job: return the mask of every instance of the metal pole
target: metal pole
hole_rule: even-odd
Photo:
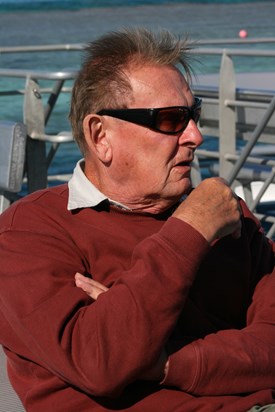
[[[227,180],[230,185],[232,184],[241,168],[244,164],[246,160],[253,148],[260,136],[267,124],[270,118],[275,110],[275,97],[274,95],[262,119],[258,124],[255,129],[249,141],[242,151],[242,152],[238,160],[227,178]]]

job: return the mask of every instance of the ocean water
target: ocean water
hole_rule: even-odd
[[[143,0],[30,0],[0,0],[0,48],[16,46],[86,43],[105,33],[122,27],[143,26],[152,29],[165,28],[177,34],[188,34],[191,39],[199,42],[208,39],[237,39],[241,29],[246,29],[249,38],[275,37],[275,1],[217,1]],[[68,69],[77,70],[81,61],[81,52],[42,53],[14,53],[10,54],[0,53],[0,68],[13,69],[24,69],[54,71]],[[1,91],[24,88],[24,80],[0,77],[0,120],[22,120],[22,96],[5,96]],[[70,173],[81,154],[74,143],[61,145],[50,169],[50,173]],[[53,133],[68,129],[67,115],[69,108],[70,95],[66,94],[60,98],[47,127],[47,133]],[[263,59],[259,60],[238,58],[236,65],[236,71],[257,70],[274,70],[275,59]],[[209,59],[203,56],[197,68],[199,74],[218,72],[220,61],[219,57]],[[264,48],[274,49],[274,43],[264,45],[251,43],[250,48]]]
[[[260,0],[76,0],[78,1],[72,0],[0,0],[0,10],[6,11],[23,10],[29,11],[30,10],[55,10],[59,9],[68,10],[68,9],[73,10],[84,8],[105,7],[115,7],[149,5],[157,5],[183,3],[195,4],[198,3],[202,4],[217,3],[225,3],[231,4],[260,2]],[[274,0],[266,0],[271,2]]]

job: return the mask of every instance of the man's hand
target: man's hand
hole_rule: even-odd
[[[105,286],[98,282],[90,278],[88,278],[77,272],[75,275],[75,283],[77,287],[82,289],[89,296],[96,301],[99,295],[110,290]],[[138,379],[144,380],[155,381],[159,382],[163,380],[167,372],[169,362],[166,355],[165,351],[163,350],[157,362],[148,370],[143,373]]]
[[[97,300],[97,299],[100,294],[108,291],[108,288],[103,285],[100,283],[90,278],[88,278],[79,273],[75,273],[75,282],[76,286],[80,288],[89,295],[92,299]]]
[[[238,238],[241,234],[241,210],[238,199],[223,179],[219,178],[210,178],[201,182],[180,205],[174,213],[173,216],[182,220],[194,227],[197,231],[201,233],[209,243],[217,239],[231,234],[233,237]]]

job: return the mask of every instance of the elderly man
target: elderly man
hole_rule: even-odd
[[[272,404],[274,400],[275,376],[275,317],[274,294],[275,286],[273,245],[265,237],[259,224],[243,202],[237,200],[225,182],[217,178],[207,179],[191,191],[190,170],[195,150],[203,141],[197,126],[201,109],[201,100],[193,95],[190,86],[190,44],[165,32],[156,34],[140,29],[111,33],[88,45],[85,60],[74,85],[70,117],[74,135],[85,157],[78,163],[68,184],[37,192],[12,205],[1,217],[0,288],[1,293],[0,342],[7,352],[9,376],[27,411],[82,411],[182,412],[205,411],[244,412],[256,405]]]

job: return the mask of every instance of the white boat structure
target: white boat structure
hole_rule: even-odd
[[[244,198],[251,209],[267,226],[267,235],[273,237],[275,230],[275,70],[255,72],[256,67],[245,73],[238,73],[234,65],[234,60],[239,57],[250,59],[271,59],[275,62],[275,50],[264,46],[270,44],[275,44],[275,38],[259,39],[210,40],[202,42],[194,52],[205,59],[215,55],[219,60],[219,73],[199,76],[194,80],[193,87],[194,93],[203,99],[203,107],[200,125],[203,135],[214,137],[217,146],[213,149],[198,148],[192,174],[194,187],[204,178],[203,170],[207,167],[207,175],[218,175],[227,179],[237,194]],[[23,95],[22,119],[0,120],[0,212],[5,209],[21,190],[22,182],[26,182],[28,193],[47,186],[49,181],[65,181],[70,176],[51,176],[48,170],[57,150],[61,150],[64,143],[74,141],[70,130],[62,131],[51,135],[47,130],[48,121],[54,112],[62,94],[70,92],[72,81],[76,74],[76,70],[43,71],[39,70],[5,69],[0,67],[0,79],[20,79],[24,83],[21,89],[0,90],[0,100],[7,96]],[[16,55],[22,53],[51,53],[80,51],[84,44],[66,44],[64,45],[53,45],[0,48],[0,54],[11,53]],[[41,87],[40,83],[46,81],[49,87]]]

